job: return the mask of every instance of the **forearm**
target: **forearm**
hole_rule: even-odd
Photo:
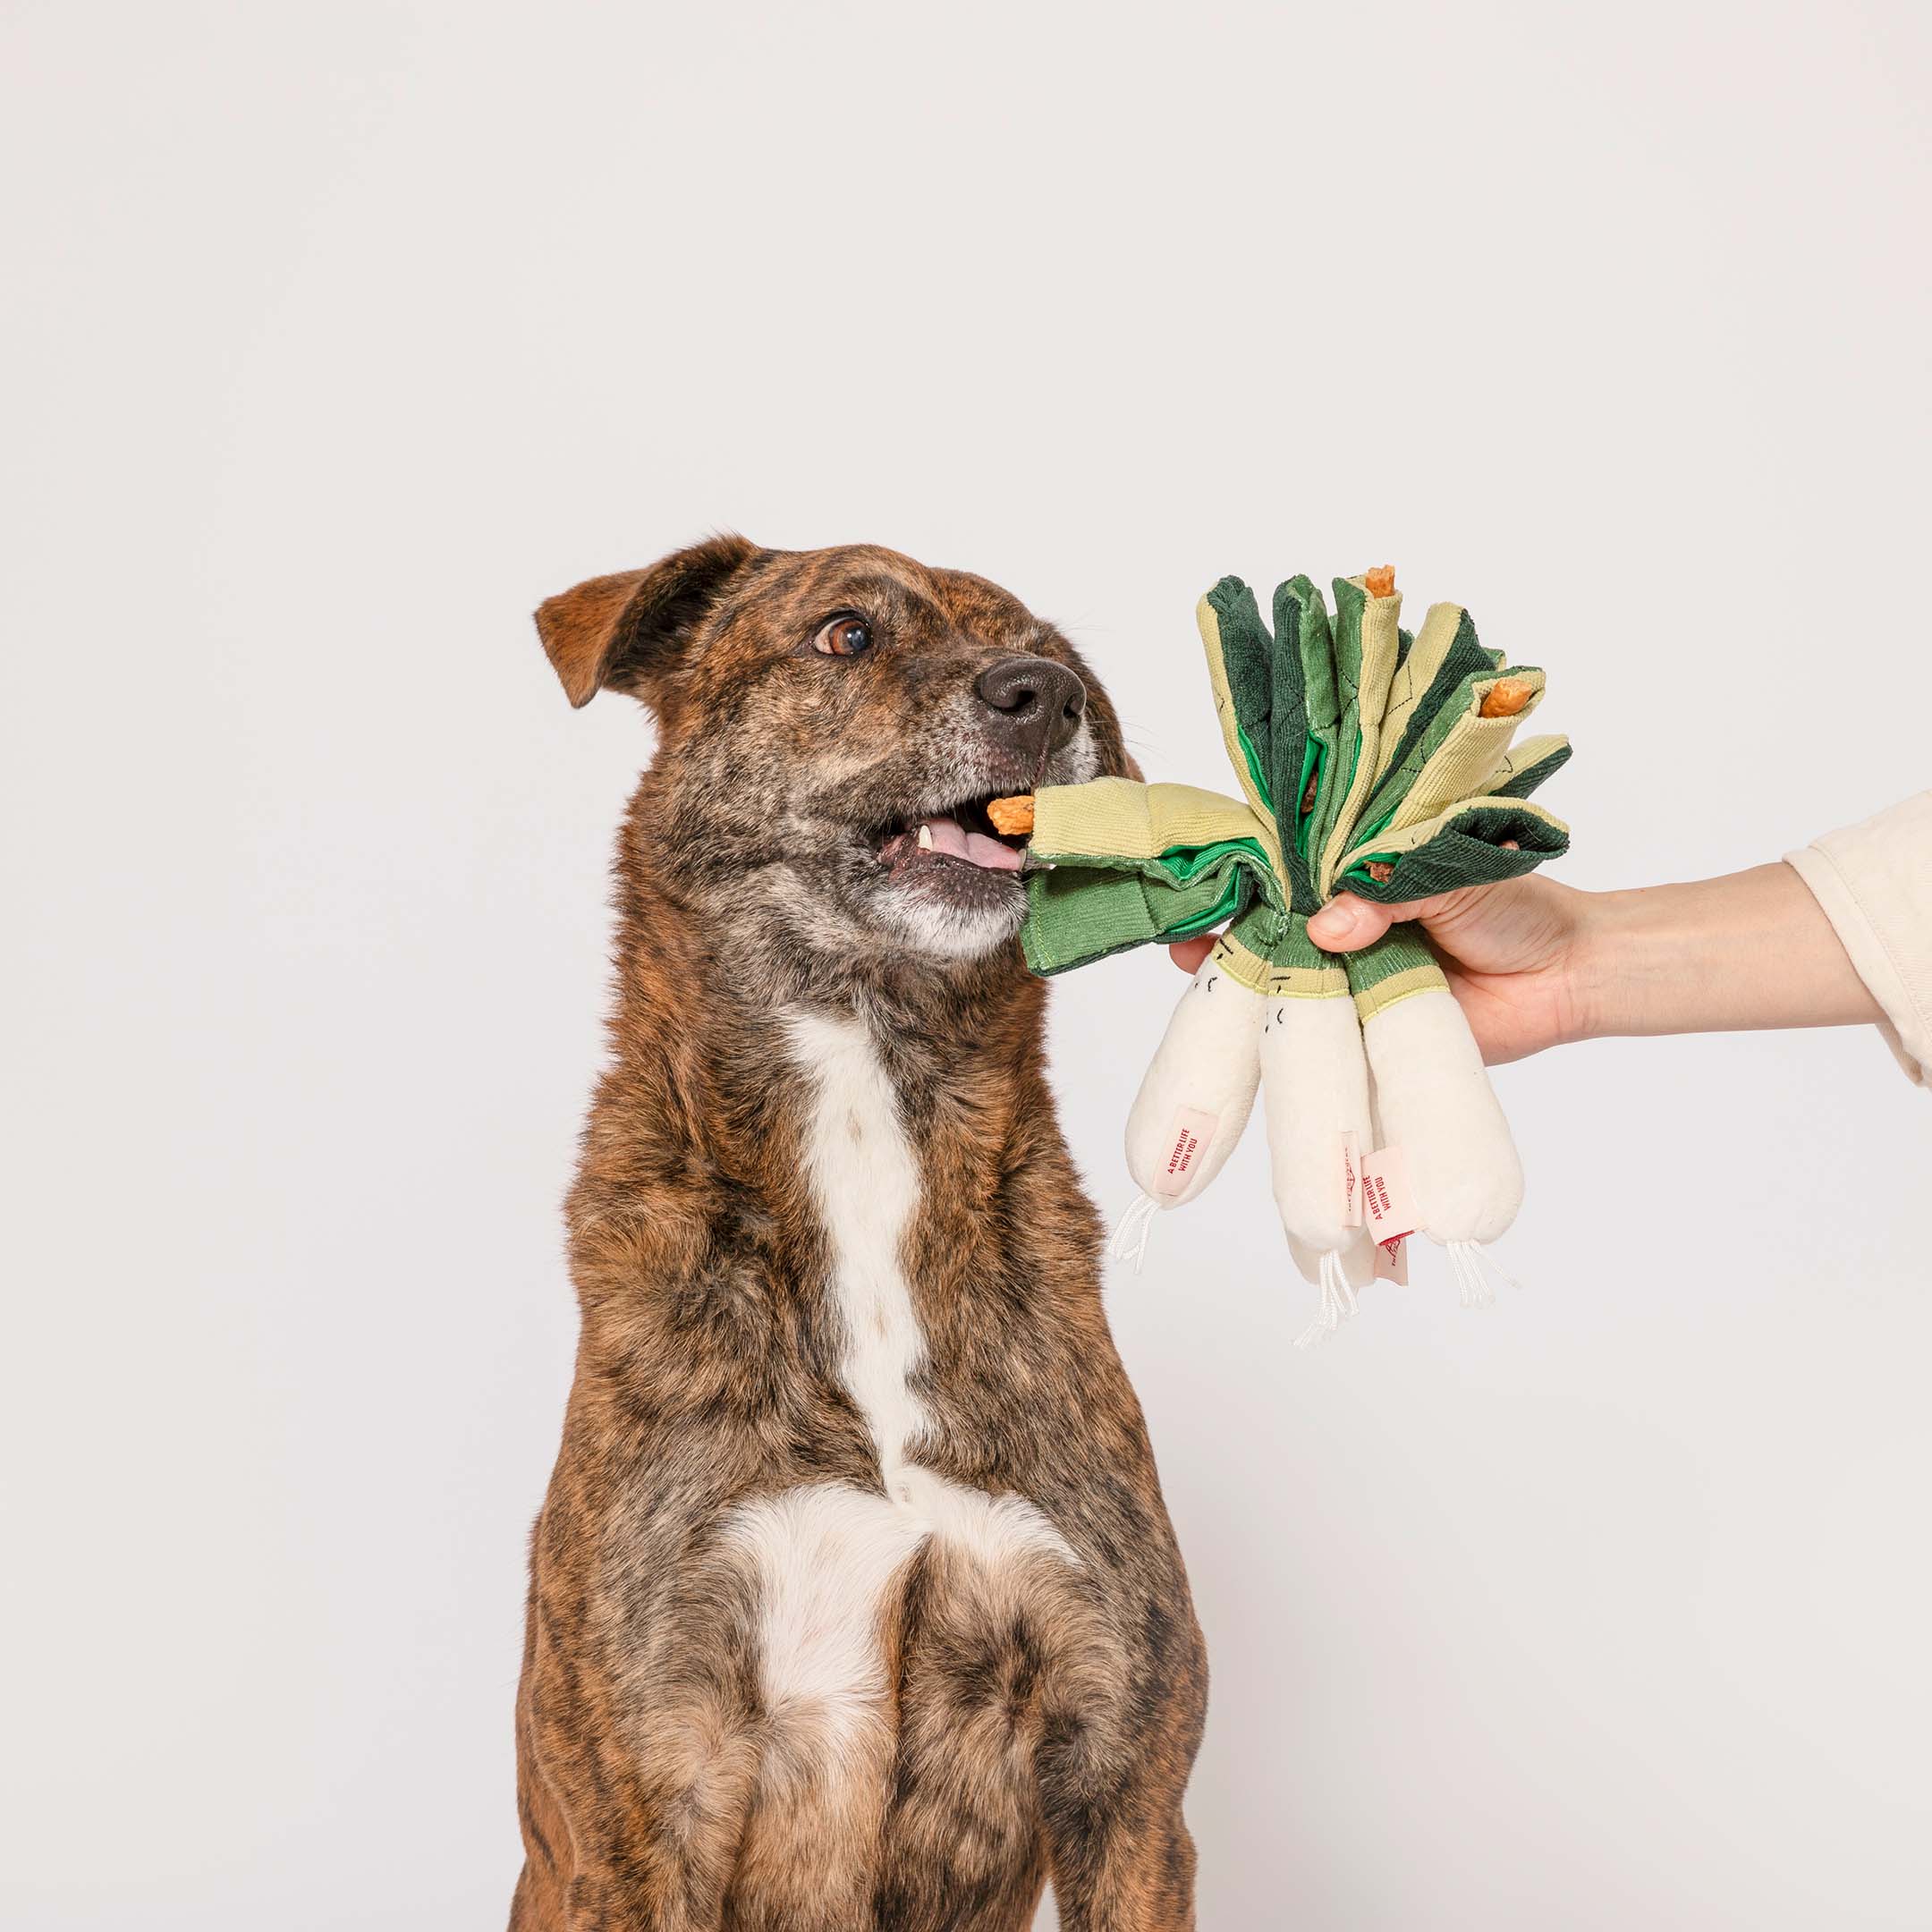
[[[1789,865],[1779,862],[1705,881],[1586,895],[1572,969],[1578,1036],[1600,1037],[1843,1025],[1877,1021],[1882,1014],[1809,890]]]

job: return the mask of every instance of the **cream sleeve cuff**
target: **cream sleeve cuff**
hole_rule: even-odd
[[[1932,1081],[1932,792],[1923,792],[1860,824],[1826,835],[1808,847],[1786,855],[1826,913],[1858,972],[1886,1016],[1881,1030],[1911,1078],[1923,1085]]]

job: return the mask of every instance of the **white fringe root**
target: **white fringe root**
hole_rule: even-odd
[[[1141,1271],[1149,1228],[1160,1205],[1154,1198],[1143,1191],[1139,1194],[1118,1224],[1110,1242],[1110,1251],[1114,1258],[1126,1263],[1137,1276]]]
[[[1340,1250],[1332,1250],[1322,1252],[1318,1268],[1322,1301],[1318,1317],[1295,1338],[1294,1346],[1301,1351],[1321,1343],[1335,1332],[1342,1321],[1353,1316],[1358,1307],[1356,1294],[1347,1280]]]
[[[1452,1273],[1458,1285],[1462,1307],[1483,1309],[1496,1305],[1496,1292],[1491,1277],[1507,1287],[1521,1291],[1521,1284],[1504,1270],[1487,1249],[1474,1241],[1448,1241],[1446,1249]]]

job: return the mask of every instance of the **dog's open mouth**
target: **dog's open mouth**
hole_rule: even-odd
[[[1017,872],[1021,867],[1026,839],[1000,834],[994,827],[985,808],[999,793],[992,792],[954,805],[945,811],[891,822],[876,835],[877,858],[894,874],[928,867],[970,869],[987,872]]]

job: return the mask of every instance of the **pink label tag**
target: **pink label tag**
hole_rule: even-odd
[[[1404,1286],[1408,1285],[1408,1274],[1405,1241],[1400,1237],[1387,1241],[1376,1244],[1374,1250],[1374,1277]]]
[[[1377,1243],[1386,1243],[1416,1232],[1420,1221],[1410,1190],[1404,1160],[1399,1148],[1391,1147],[1371,1155],[1364,1164],[1362,1195],[1366,1224]]]
[[[1355,1131],[1343,1130],[1340,1135],[1341,1151],[1342,1224],[1349,1228],[1362,1225],[1363,1215],[1361,1197],[1359,1135]]]
[[[1170,1199],[1183,1192],[1211,1143],[1217,1125],[1217,1116],[1195,1108],[1177,1108],[1168,1136],[1168,1151],[1155,1179],[1154,1192],[1158,1196]]]

